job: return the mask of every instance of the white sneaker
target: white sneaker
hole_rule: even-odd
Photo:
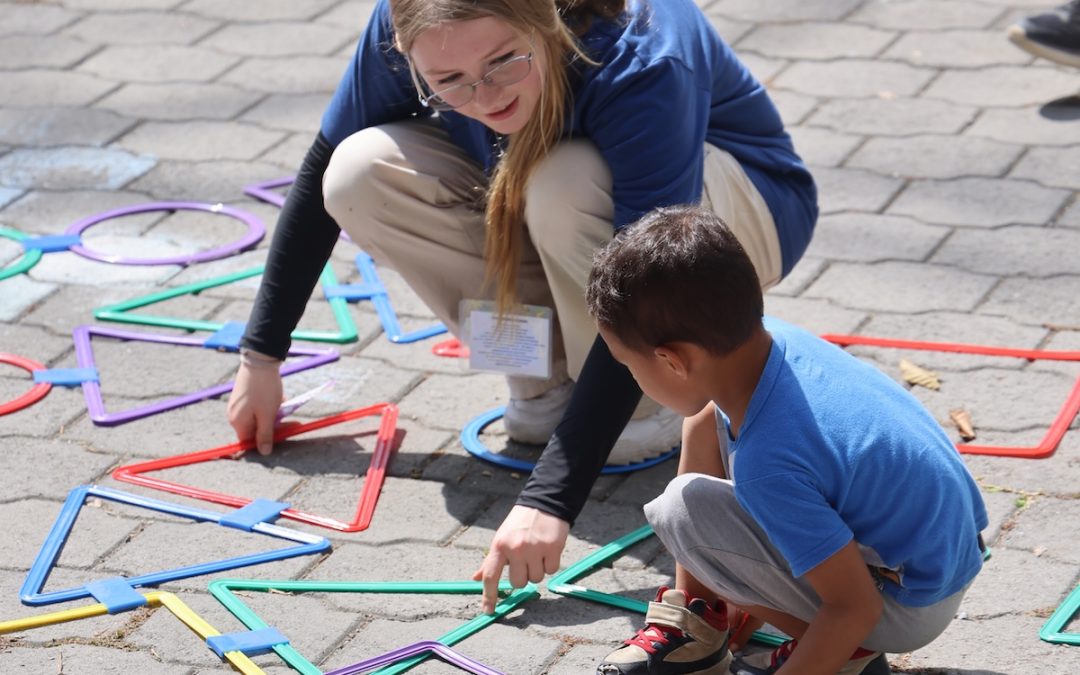
[[[643,461],[660,455],[669,451],[681,443],[681,436],[683,417],[670,409],[661,407],[656,413],[640,419],[632,419],[627,424],[611,452],[607,461],[608,465],[623,465]]]
[[[568,380],[537,397],[526,399],[511,399],[504,413],[503,424],[508,436],[515,442],[539,445],[547,444],[569,403],[574,385],[573,380]]]

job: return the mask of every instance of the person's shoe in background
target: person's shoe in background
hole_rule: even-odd
[[[511,399],[506,407],[503,419],[504,428],[511,440],[520,443],[539,445],[546,445],[568,406],[574,387],[574,381],[567,380],[537,397],[526,399]]]
[[[681,442],[683,417],[671,410],[661,407],[654,413],[643,418],[630,420],[616,442],[607,461],[607,465],[625,465],[650,459],[670,451]]]
[[[1080,0],[1071,0],[1070,2],[1055,9],[1044,13],[1026,17],[1007,28],[1007,35],[1012,42],[1022,49],[1032,54],[1061,64],[1080,67]]]

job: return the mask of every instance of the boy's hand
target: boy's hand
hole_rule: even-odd
[[[509,566],[509,581],[514,588],[524,587],[528,581],[540,582],[546,574],[552,574],[559,569],[560,556],[565,544],[570,527],[568,522],[534,508],[519,505],[515,505],[501,525],[493,538],[489,551],[481,566],[473,575],[473,580],[483,580],[482,612],[493,613],[498,597],[498,585],[504,567]]]
[[[253,367],[242,363],[237,373],[234,386],[229,398],[227,409],[229,422],[236,432],[238,439],[242,441],[254,439],[259,453],[266,456],[272,452],[274,431],[278,410],[283,398],[282,381],[278,367]]]
[[[851,541],[804,576],[821,599],[821,606],[789,658],[779,670],[777,675],[824,675],[837,672],[845,666],[850,656],[876,625],[883,610],[883,600],[868,570],[856,543]]]

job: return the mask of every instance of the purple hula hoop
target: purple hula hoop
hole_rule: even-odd
[[[67,228],[66,234],[79,235],[92,226],[114,218],[146,212],[188,210],[201,211],[226,215],[242,221],[249,227],[247,233],[238,241],[206,251],[188,256],[179,256],[160,258],[136,259],[96,252],[80,244],[71,247],[71,251],[90,259],[113,264],[149,266],[160,265],[186,265],[214,260],[230,256],[252,247],[258,243],[265,235],[265,225],[253,214],[220,204],[211,204],[199,202],[154,202],[115,209],[82,220]]]

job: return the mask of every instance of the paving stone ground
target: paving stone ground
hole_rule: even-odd
[[[1033,0],[698,0],[716,26],[769,88],[821,187],[822,217],[812,247],[789,278],[768,294],[767,311],[813,330],[1027,348],[1080,350],[1080,72],[1031,58],[1007,43],[1003,29],[1014,19],[1053,3]],[[368,0],[9,0],[0,2],[0,226],[33,235],[59,234],[77,220],[121,206],[169,198],[221,202],[251,211],[273,228],[275,209],[243,196],[243,186],[294,172],[373,4]],[[400,405],[398,445],[370,530],[350,535],[280,521],[305,532],[330,535],[333,552],[164,584],[218,629],[230,633],[243,628],[207,591],[208,579],[225,577],[349,581],[466,579],[525,479],[471,458],[457,440],[465,421],[507,399],[501,379],[430,354],[431,340],[409,345],[388,342],[369,303],[350,308],[360,341],[341,346],[337,363],[287,379],[287,394],[299,393],[333,377],[337,387],[300,413],[305,420],[387,400]],[[944,636],[922,651],[890,657],[896,672],[977,675],[1080,673],[1080,649],[1041,642],[1038,629],[1080,579],[1080,425],[1075,419],[1053,456],[1040,460],[966,455],[989,507],[991,558]],[[121,465],[230,443],[223,401],[210,401],[110,429],[91,424],[80,391],[58,387],[30,408],[0,418],[0,526],[0,621],[86,604],[27,607],[18,602],[18,589],[70,488],[93,483],[217,511],[226,508],[119,483],[109,473]],[[192,267],[115,267],[65,253],[49,254],[27,273],[0,280],[0,349],[58,369],[76,365],[70,332],[105,304],[253,267],[263,261],[268,239],[254,252]],[[948,411],[962,406],[971,413],[982,444],[1037,445],[1080,374],[1080,363],[864,348],[852,351],[896,377],[901,357],[940,372],[943,388],[915,392],[952,433]],[[242,598],[324,671],[421,639],[435,637],[475,615],[475,599],[466,597],[248,593]],[[137,611],[0,636],[0,673],[221,673],[231,671],[165,610]],[[85,507],[46,590],[264,549],[261,538],[96,500]],[[189,467],[162,477],[244,496],[288,500],[303,509],[349,519],[374,450],[374,421],[360,420],[298,440],[272,457]],[[512,675],[584,673],[639,625],[638,616],[542,591],[540,597],[460,646],[461,651]],[[95,340],[106,407],[117,411],[226,381],[234,364],[231,355]],[[211,214],[146,214],[105,222],[86,233],[89,247],[130,256],[181,255],[231,242],[243,232],[240,224]],[[675,473],[672,462],[634,475],[602,478],[571,536],[564,565],[644,523],[640,508]],[[671,558],[650,540],[586,582],[644,600],[671,574]],[[258,280],[250,279],[144,309],[150,314],[218,321],[245,320]],[[407,331],[428,325],[433,317],[392,271],[381,272]],[[26,371],[0,363],[0,402],[20,396],[31,387]],[[356,281],[353,245],[342,241],[332,260],[341,281]],[[325,301],[315,299],[301,327],[337,331]],[[15,264],[23,255],[16,241],[0,237],[0,266]],[[274,655],[254,659],[269,673],[291,672]],[[452,672],[445,664],[427,663],[416,672]],[[486,440],[503,448],[497,424]]]

